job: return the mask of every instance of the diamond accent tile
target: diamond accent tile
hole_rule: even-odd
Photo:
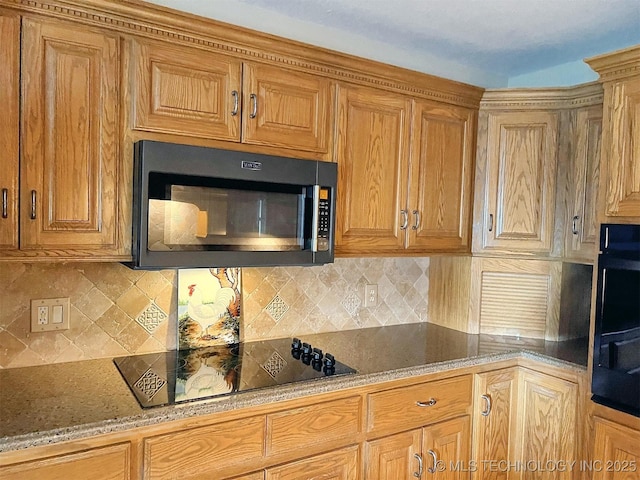
[[[149,369],[135,382],[134,386],[137,390],[150,400],[154,397],[163,386],[167,383],[165,379],[156,374],[153,370]]]
[[[142,327],[150,333],[153,333],[160,324],[167,318],[167,314],[160,309],[155,303],[150,303],[152,304],[135,319]]]
[[[277,322],[281,319],[288,310],[290,306],[277,294],[265,308],[268,314]]]
[[[269,359],[261,366],[272,378],[276,379],[277,376],[287,364],[286,360],[277,352],[273,352]]]
[[[358,308],[361,303],[361,301],[357,294],[353,292],[351,292],[342,300],[341,304],[352,317],[357,313]]]

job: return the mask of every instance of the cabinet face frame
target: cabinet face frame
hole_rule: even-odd
[[[0,152],[2,152],[2,170],[0,174],[0,252],[4,250],[18,250],[18,233],[19,209],[18,205],[19,149],[20,90],[19,82],[20,76],[20,17],[16,15],[6,14],[0,9],[0,37],[3,43],[0,54],[0,105],[3,105],[3,114],[0,118]]]
[[[93,255],[117,255],[122,253],[118,244],[119,87],[119,54],[118,37],[72,25],[24,18],[23,22],[22,55],[22,78],[23,112],[21,122],[22,153],[21,164],[21,193],[20,250],[73,249],[84,250]]]

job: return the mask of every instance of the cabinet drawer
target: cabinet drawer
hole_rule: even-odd
[[[264,432],[264,417],[260,416],[186,430],[150,438],[144,440],[144,463],[145,479],[185,479],[218,473],[232,474],[236,467],[249,470],[253,469],[251,462],[260,462],[263,454]]]
[[[92,449],[80,452],[57,456],[0,468],[0,477],[4,480],[61,480],[81,478],[86,478],[90,471],[91,478],[97,480],[126,480],[131,478],[130,471],[131,445],[127,443]]]
[[[430,424],[448,418],[467,413],[472,401],[472,377],[469,375],[398,388],[368,395],[368,431],[377,433],[398,431]]]
[[[315,451],[326,445],[337,446],[341,444],[355,443],[360,430],[361,404],[360,397],[349,397],[349,398],[331,401],[267,415],[267,430],[266,451],[267,455],[275,455],[298,450],[302,450],[306,452]]]

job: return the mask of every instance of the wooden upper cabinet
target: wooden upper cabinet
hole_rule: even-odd
[[[24,19],[22,45],[22,130],[20,250],[45,250],[66,256],[110,256],[124,253],[118,244],[118,210],[119,98],[119,53],[117,36],[71,24]]]
[[[332,104],[333,89],[329,79],[269,65],[246,63],[237,58],[197,48],[139,39],[132,42],[132,61],[135,65],[133,92],[134,104],[133,125],[135,129],[209,139],[222,140],[324,153],[328,152],[333,109]]]
[[[6,15],[0,11],[0,38],[2,38],[2,46],[0,53],[0,105],[3,105],[3,113],[0,117],[0,150],[2,154],[2,168],[0,172],[0,251],[7,250],[16,250],[18,246],[18,189],[19,167],[19,101],[20,55],[20,17],[12,15]]]
[[[598,224],[597,219],[597,190],[599,181],[602,127],[602,105],[595,105],[577,110],[574,115],[576,132],[574,146],[570,158],[569,179],[567,187],[569,208],[565,240],[565,257],[572,259],[593,262],[597,251],[596,246],[596,240]]]
[[[240,141],[240,126],[241,82],[242,62],[235,59],[203,50],[143,40],[132,41],[132,55],[135,68],[133,95],[133,127],[142,130],[208,138],[236,141]]]
[[[407,97],[370,88],[345,86],[338,90],[338,132],[335,157],[338,163],[338,210],[336,226],[336,254],[374,254],[404,249],[405,233],[409,220],[406,208],[409,158],[409,130],[408,126],[411,104]]]
[[[339,202],[336,238],[336,252],[340,254],[365,254],[410,253],[469,250],[476,115],[475,110],[424,100],[412,100],[408,97],[363,87],[343,87],[339,92],[337,153],[336,157],[339,167]]]
[[[333,124],[332,105],[333,90],[329,79],[267,65],[245,63],[243,71],[243,106],[242,141],[247,143],[297,149],[322,153],[328,152],[329,148],[330,129]]]
[[[470,247],[471,225],[470,227],[474,158],[475,154],[476,112],[470,109],[426,101],[414,101],[412,122],[410,179],[408,208],[413,219],[408,230],[408,248],[435,251],[468,251]]]
[[[483,208],[476,219],[479,229],[478,240],[474,246],[474,252],[488,252],[548,254],[552,251],[555,214],[556,164],[558,120],[556,113],[546,111],[502,112],[488,112],[485,138],[479,138],[479,142],[487,142],[479,148],[479,156],[483,156],[478,181],[483,182],[482,192],[485,197],[478,199]]]
[[[627,217],[630,221],[637,222],[640,217],[640,73],[640,45],[589,59],[586,61],[599,75],[604,88],[604,112],[602,142],[600,195],[602,199],[600,210],[603,222],[619,222],[621,217]]]

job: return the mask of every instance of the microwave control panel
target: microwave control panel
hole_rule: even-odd
[[[318,213],[317,251],[329,251],[329,234],[331,218],[330,217],[330,208],[331,204],[330,197],[330,190],[327,188],[320,188],[319,194]]]

